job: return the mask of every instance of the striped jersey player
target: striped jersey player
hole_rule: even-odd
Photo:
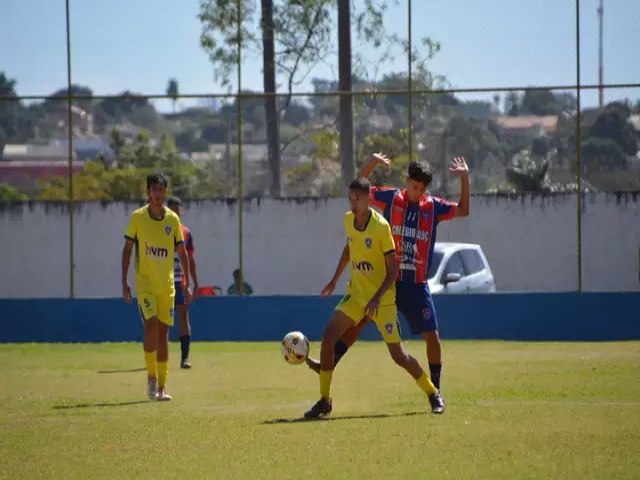
[[[433,253],[439,223],[458,217],[468,216],[470,199],[469,190],[468,167],[464,158],[457,157],[452,160],[449,172],[461,178],[461,195],[458,203],[446,201],[429,194],[427,190],[433,178],[433,173],[430,165],[423,161],[413,161],[409,164],[405,189],[378,187],[371,189],[371,202],[382,211],[392,230],[398,273],[396,283],[396,302],[398,310],[405,316],[414,335],[420,335],[425,339],[432,383],[439,389],[442,366],[441,351],[436,312],[427,281],[427,276]],[[366,320],[346,333],[335,345],[336,361],[340,359],[355,341],[366,322]],[[389,166],[390,160],[382,154],[374,154],[360,172],[367,179],[377,165]],[[314,371],[319,371],[319,364],[313,359],[309,359],[307,363]]]

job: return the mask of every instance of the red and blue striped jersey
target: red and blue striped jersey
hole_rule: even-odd
[[[430,265],[436,239],[437,226],[439,222],[452,219],[455,215],[456,204],[430,195],[423,195],[418,203],[409,202],[405,190],[381,187],[374,187],[371,191],[371,203],[382,210],[384,216],[391,226],[396,250],[396,260],[398,264],[398,277],[396,281],[414,283],[426,283],[428,270]]]

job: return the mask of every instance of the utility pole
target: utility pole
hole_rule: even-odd
[[[598,72],[599,92],[599,107],[602,108],[604,103],[603,94],[603,12],[604,14],[603,4],[604,0],[600,0],[598,10],[597,8],[599,27],[599,68]]]

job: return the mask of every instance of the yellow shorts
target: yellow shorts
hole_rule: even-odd
[[[175,294],[168,292],[159,294],[140,292],[138,294],[138,302],[142,318],[144,321],[153,317],[157,317],[159,321],[169,326],[173,326],[174,322],[174,306]]]
[[[383,338],[386,343],[398,343],[401,341],[398,322],[396,304],[390,305],[380,305],[377,316],[372,319]],[[361,301],[346,293],[334,310],[344,313],[348,317],[357,325],[365,316],[365,308],[368,301]]]

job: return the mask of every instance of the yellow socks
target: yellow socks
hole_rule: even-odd
[[[333,371],[320,370],[319,376],[320,382],[320,394],[322,398],[329,399],[331,398],[331,389],[332,375]]]
[[[168,369],[168,361],[160,362],[158,360],[157,364],[158,374],[158,386],[159,388],[166,387],[167,385]]]
[[[147,370],[148,378],[157,378],[157,370],[156,351],[151,352],[144,352],[146,366]]]
[[[417,385],[429,396],[439,392],[438,391],[425,372],[423,371],[422,375],[416,380]]]

